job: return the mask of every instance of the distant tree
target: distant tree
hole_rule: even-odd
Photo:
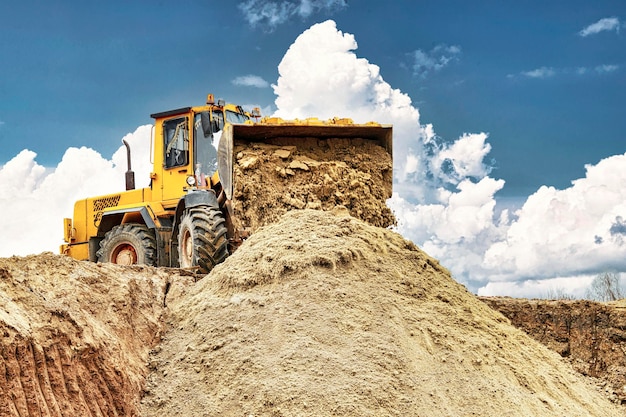
[[[563,288],[559,287],[555,288],[552,288],[547,291],[546,296],[545,298],[551,300],[573,300],[577,298],[575,296],[571,294],[566,292]]]
[[[620,274],[611,272],[606,272],[598,275],[594,278],[587,291],[587,298],[599,301],[614,301],[626,297],[626,291],[621,283],[621,278]]]

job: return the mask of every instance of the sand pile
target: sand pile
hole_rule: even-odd
[[[167,288],[172,287],[170,294],[176,294],[176,289],[193,281],[170,270],[142,267],[125,268],[109,264],[94,264],[47,253],[23,258],[16,257],[0,260],[0,416],[53,416],[76,417],[101,416],[135,416],[147,372],[146,362],[150,348],[159,342],[163,324],[164,302]]]
[[[234,150],[236,158],[233,204],[239,227],[243,226],[253,231],[260,227],[277,221],[285,212],[295,209],[315,209],[330,210],[339,205],[345,206],[352,216],[379,227],[385,227],[395,224],[395,217],[385,202],[392,194],[392,157],[386,150],[371,140],[357,139],[337,139],[297,138],[298,146],[281,144],[281,142],[294,143],[294,139],[273,138],[272,143],[249,143],[237,145]]]
[[[151,370],[140,409],[143,416],[342,416],[613,416],[624,413],[563,362],[559,356],[509,324],[508,320],[466,291],[436,261],[393,232],[371,226],[350,217],[308,210],[288,212],[278,223],[258,230],[238,251],[190,289],[188,294],[175,299],[168,297],[167,329],[162,343],[152,351],[149,364]]]

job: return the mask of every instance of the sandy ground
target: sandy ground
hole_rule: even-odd
[[[458,283],[434,260],[395,233],[368,225],[350,217],[315,211],[291,211],[276,224],[258,230],[235,254],[188,290],[187,294],[168,303],[167,328],[162,343],[151,351],[149,375],[141,405],[142,416],[330,416],[468,416],[472,415],[525,416],[616,416],[624,414],[556,354],[509,324],[505,317],[485,305]]]

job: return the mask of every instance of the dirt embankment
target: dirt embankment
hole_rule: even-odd
[[[478,415],[527,416],[621,416],[624,412],[558,355],[510,324],[508,319],[486,305],[453,280],[447,270],[397,233],[365,223],[338,209],[334,213],[310,210],[288,212],[277,223],[261,228],[230,257],[199,282],[168,269],[92,264],[50,254],[0,260],[0,416],[89,416],[425,416]]]
[[[599,384],[616,403],[626,404],[626,300],[609,303],[602,303],[590,301],[554,300],[531,300],[502,297],[480,297],[483,301],[509,318],[512,324],[530,335],[571,362],[574,368],[584,375],[598,378]]]

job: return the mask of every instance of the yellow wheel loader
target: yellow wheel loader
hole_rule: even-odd
[[[237,150],[249,145],[287,149],[292,154],[302,144],[334,148],[338,142],[353,148],[365,142],[373,142],[390,157],[392,150],[391,127],[373,123],[358,125],[347,119],[334,119],[325,123],[315,119],[289,121],[273,118],[261,118],[257,108],[250,114],[239,106],[215,100],[209,93],[206,105],[178,109],[152,114],[155,121],[151,142],[153,169],[150,175],[150,186],[135,190],[134,175],[131,169],[130,147],[127,142],[128,170],[126,174],[126,191],[80,200],[75,203],[73,219],[64,219],[64,243],[60,249],[61,253],[77,259],[126,265],[141,264],[189,268],[201,273],[207,273],[236,249],[252,231],[237,218],[237,201],[234,197],[236,182],[245,180],[246,175],[237,164],[244,152]],[[373,198],[383,201],[391,196],[391,166],[385,168],[384,181],[388,187]],[[286,158],[284,153],[274,152],[280,162]],[[269,187],[274,180],[269,180],[262,187]],[[284,180],[285,188],[289,190],[289,180]],[[293,171],[286,167],[282,173]]]

